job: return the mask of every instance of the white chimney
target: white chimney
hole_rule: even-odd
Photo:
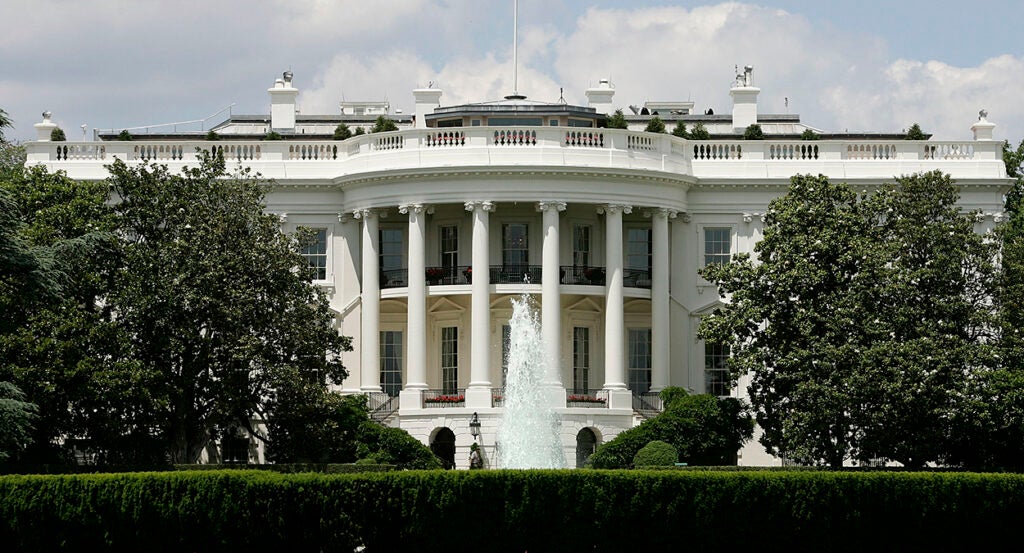
[[[743,74],[737,72],[735,84],[729,91],[733,99],[732,122],[735,131],[742,131],[750,125],[757,123],[757,99],[760,89],[753,86],[752,79],[753,66],[746,65]]]
[[[585,91],[588,101],[588,106],[595,108],[596,112],[602,114],[610,114],[613,112],[612,99],[615,93],[614,89],[607,78],[602,78],[597,87],[589,88]]]
[[[58,126],[51,122],[52,113],[48,111],[42,112],[43,121],[33,125],[37,132],[37,141],[50,141],[51,137],[51,132]]]
[[[442,95],[442,89],[432,88],[432,84],[426,88],[418,88],[413,90],[415,105],[414,113],[415,121],[415,128],[427,128],[426,115],[432,112],[436,108],[440,106],[439,100]]]
[[[974,140],[979,141],[988,141],[993,140],[993,131],[996,126],[995,124],[988,121],[987,118],[988,113],[983,109],[979,111],[979,120],[970,127],[974,134]]]
[[[276,80],[273,88],[268,89],[271,101],[271,130],[294,130],[296,119],[295,115],[296,109],[296,100],[299,90],[292,86],[292,75],[291,71],[286,71],[281,79]]]

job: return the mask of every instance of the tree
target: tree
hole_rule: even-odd
[[[357,460],[357,434],[362,423],[368,419],[365,395],[342,396],[329,391],[317,381],[302,377],[297,368],[291,368],[279,373],[272,391],[270,411],[272,415],[267,423],[268,433],[271,438],[267,448],[268,460],[275,462],[324,463],[350,463]]]
[[[905,139],[908,140],[927,140],[928,136],[924,133],[918,123],[914,123],[907,132]]]
[[[665,408],[663,412],[633,428],[620,433],[616,438],[601,445],[588,461],[589,466],[596,468],[631,468],[634,459],[642,448],[654,440],[666,442],[678,451],[678,460],[693,465],[720,465],[735,464],[737,450],[752,436],[753,420],[742,403],[734,398],[720,398],[707,394],[691,395],[681,388],[667,388],[661,392]]]
[[[376,120],[369,133],[375,133],[397,131],[398,128],[394,121],[381,114]]]
[[[50,140],[54,142],[61,142],[66,141],[66,136],[64,131],[59,127],[55,127],[51,132],[50,136]]]
[[[837,468],[852,454],[854,430],[850,409],[854,383],[859,368],[865,305],[872,272],[864,263],[873,259],[867,239],[869,222],[862,216],[856,194],[845,185],[831,183],[825,176],[795,175],[787,194],[772,201],[765,214],[764,238],[755,246],[756,264],[748,255],[739,254],[731,264],[706,266],[700,274],[719,285],[721,296],[731,301],[703,321],[698,335],[706,341],[730,346],[729,367],[734,378],[744,372],[752,375],[749,395],[763,434],[760,440],[768,452],[809,464],[826,464]]]
[[[710,140],[710,135],[705,127],[702,122],[697,122],[693,130],[690,134],[690,138],[693,140]]]
[[[200,166],[171,175],[167,167],[149,164],[130,167],[119,160],[110,166],[110,185],[121,200],[116,206],[120,231],[126,238],[123,256],[108,302],[127,335],[128,351],[150,381],[148,403],[154,417],[152,432],[164,443],[169,460],[176,463],[196,463],[202,450],[225,429],[241,427],[265,439],[253,422],[270,419],[274,386],[287,376],[299,375],[317,382],[341,382],[347,373],[340,360],[340,353],[350,348],[349,339],[338,334],[324,292],[310,283],[308,264],[298,252],[301,244],[281,232],[278,218],[263,211],[263,181],[245,171],[227,177],[223,160],[205,155]]]
[[[6,111],[0,108],[0,142],[5,142],[6,140],[3,133],[5,128],[13,128],[13,122]]]
[[[352,133],[348,126],[343,122],[338,124],[334,131],[333,136],[333,140],[345,140],[351,137]]]
[[[607,128],[614,129],[628,129],[628,124],[623,113],[622,109],[617,109],[607,120]]]
[[[685,123],[682,121],[678,121],[675,127],[672,132],[673,135],[680,138],[684,138],[684,139],[689,137]]]
[[[813,129],[807,128],[801,133],[800,139],[806,141],[816,141],[821,137]]]
[[[949,176],[936,171],[901,177],[883,187],[866,201],[866,213],[874,224],[873,238],[883,264],[878,266],[873,303],[864,305],[874,311],[874,320],[867,322],[871,346],[864,350],[865,363],[857,389],[860,459],[887,458],[915,468],[944,458],[952,446],[952,423],[967,407],[975,382],[991,368],[994,322],[991,305],[994,289],[996,243],[975,231],[975,214],[962,213],[958,205],[959,193]]]
[[[32,421],[36,417],[37,407],[33,404],[25,401],[25,396],[23,392],[10,382],[0,381],[0,462],[5,461],[17,456],[31,441],[31,433]]]
[[[747,140],[763,140],[764,136],[763,131],[760,125],[755,123],[748,126],[744,131],[743,139]]]
[[[662,133],[666,133],[666,128],[664,122],[658,116],[654,116],[649,121],[645,129],[645,132]]]
[[[353,136],[358,136],[366,134],[366,133],[365,129],[361,126],[357,126],[353,132]]]

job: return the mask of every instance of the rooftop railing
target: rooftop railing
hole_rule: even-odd
[[[114,160],[195,164],[201,151],[222,156],[229,162],[238,162],[265,169],[283,162],[302,164],[332,164],[332,174],[352,174],[392,168],[524,164],[635,168],[715,177],[727,174],[715,169],[719,165],[732,167],[729,174],[739,176],[762,176],[749,170],[751,161],[766,165],[767,176],[773,176],[771,167],[778,167],[779,175],[795,169],[802,172],[815,171],[831,162],[843,162],[896,164],[901,172],[937,168],[974,177],[1003,177],[993,173],[1001,164],[1001,141],[916,141],[885,139],[841,140],[684,140],[671,135],[612,129],[579,129],[560,127],[473,127],[449,129],[413,129],[358,136],[342,141],[320,140],[232,140],[224,134],[219,141],[185,140],[148,140],[97,142],[26,142],[28,161],[49,163],[72,172],[82,162],[110,163]],[[888,165],[878,165],[878,175],[891,178],[894,173]],[[993,161],[981,171],[978,164],[949,165],[953,162]],[[873,173],[859,169],[854,175]],[[745,168],[737,174],[735,164]]]

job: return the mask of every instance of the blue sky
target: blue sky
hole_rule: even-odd
[[[0,21],[13,22],[0,38],[0,104],[15,120],[14,139],[31,139],[40,112],[50,109],[71,140],[83,136],[79,128],[119,128],[203,118],[234,102],[234,113],[267,113],[267,89],[284,68],[293,70],[303,113],[336,113],[338,100],[389,99],[394,106],[411,110],[411,88],[433,81],[444,90],[443,104],[491,100],[511,90],[511,0],[146,0],[4,0],[0,6]],[[583,89],[606,76],[616,85],[615,105],[623,107],[649,100],[694,100],[698,109],[729,110],[728,88],[736,65],[754,64],[762,113],[799,112],[806,123],[824,130],[898,131],[917,121],[938,139],[965,140],[980,108],[987,108],[998,136],[1015,142],[1024,137],[1024,42],[1019,37],[1019,22],[1024,20],[1024,1],[935,2],[862,0],[847,2],[781,0],[750,3],[716,3],[653,1],[520,0],[519,90],[537,100],[556,100],[561,87],[569,101],[584,102]]]

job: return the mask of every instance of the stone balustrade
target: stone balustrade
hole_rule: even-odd
[[[429,168],[434,167],[508,165],[583,167],[655,171],[712,178],[726,177],[743,178],[778,177],[795,173],[820,173],[835,177],[890,178],[895,175],[931,169],[945,170],[955,178],[1005,178],[999,141],[817,140],[766,140],[760,141],[726,140],[690,141],[669,135],[614,129],[567,129],[563,127],[474,127],[445,129],[413,129],[352,137],[346,141],[312,140],[250,141],[146,140],[99,142],[26,142],[28,161],[64,170],[74,178],[104,178],[104,166],[116,158],[129,162],[156,161],[175,168],[197,162],[200,152],[219,153],[229,162],[246,164],[270,179],[287,176],[287,164],[323,164],[324,168],[302,174],[327,178],[406,167]]]

